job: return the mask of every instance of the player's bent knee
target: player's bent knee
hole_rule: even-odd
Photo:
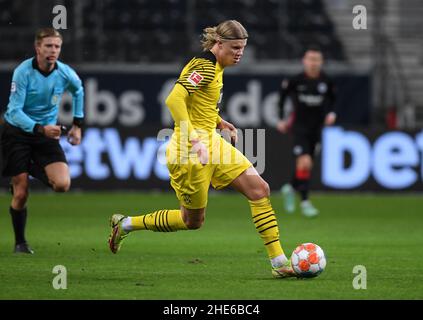
[[[67,192],[70,188],[70,179],[65,179],[60,181],[54,182],[53,183],[53,190],[60,193]]]
[[[270,195],[270,188],[267,182],[263,180],[262,180],[260,184],[250,192],[249,200],[255,201],[253,200],[259,200],[263,198],[271,196]]]
[[[310,170],[312,166],[312,160],[310,156],[308,155],[304,155],[300,157],[299,156],[297,163],[297,168],[301,170]]]
[[[199,214],[197,215],[187,215],[184,221],[185,224],[189,230],[195,230],[201,228],[204,223],[204,214]]]
[[[13,196],[13,200],[20,206],[24,206],[27,201],[28,197],[28,190],[24,188],[23,189],[19,188],[15,188],[14,191]]]
[[[270,188],[269,184],[265,181],[263,183],[263,187],[264,197],[269,197],[270,195]]]
[[[183,220],[186,226],[189,230],[195,230],[201,228],[204,222],[205,218],[205,208],[197,209],[187,209],[183,207],[182,208],[182,214]]]
[[[259,199],[270,196],[270,188],[268,184],[268,183],[263,180],[261,184],[260,190]]]
[[[197,221],[193,221],[189,220],[185,222],[186,225],[189,230],[193,230],[200,229],[204,223],[204,220]]]
[[[53,188],[54,191],[59,193],[63,193],[68,191],[70,186],[64,185],[54,185]]]

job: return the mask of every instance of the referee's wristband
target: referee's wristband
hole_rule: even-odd
[[[40,136],[44,136],[45,134],[44,128],[43,126],[39,124],[35,124],[35,127],[34,125],[33,131],[34,135]]]
[[[73,120],[73,125],[74,125],[80,128],[83,126],[83,118],[74,117]]]

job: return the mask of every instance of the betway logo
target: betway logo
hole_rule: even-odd
[[[146,180],[156,177],[161,180],[169,180],[169,173],[167,168],[166,149],[169,139],[173,133],[172,129],[161,129],[157,136],[140,139],[139,137],[128,137],[122,138],[116,128],[101,129],[97,128],[88,128],[84,133],[82,143],[78,146],[72,146],[66,141],[66,137],[62,137],[60,142],[69,164],[71,178],[77,178],[84,175],[93,180],[104,180],[112,178],[123,180],[129,179]],[[253,164],[260,175],[265,170],[265,130],[247,129],[243,132],[238,129],[238,141],[234,144]],[[224,153],[225,148],[232,148],[228,143],[220,148],[215,148],[211,153],[210,162],[214,164],[225,164],[243,160],[233,155],[231,151]],[[187,163],[189,155],[187,143],[180,140],[180,158],[174,158],[175,163]],[[186,148],[186,155],[182,152],[184,143]],[[229,140],[225,131],[220,133]]]
[[[323,130],[322,149],[322,183],[328,187],[344,189],[349,189],[359,187],[363,184],[372,176],[378,184],[389,189],[403,189],[411,186],[417,182],[423,182],[423,130],[413,137],[404,132],[388,132],[381,135],[372,145],[366,136],[356,131],[348,131],[338,127],[333,127]],[[347,154],[349,155],[350,163],[346,165]]]
[[[321,104],[323,100],[323,95],[314,95],[300,94],[299,97],[299,101],[300,101],[304,103],[310,107],[312,107],[321,105]]]
[[[164,157],[166,144],[162,141],[158,141],[156,137],[147,137],[142,140],[135,137],[129,137],[122,143],[118,130],[114,128],[101,129],[93,128],[89,128],[84,133],[81,145],[74,147],[70,146],[65,137],[62,137],[60,142],[65,152],[69,165],[71,178],[76,178],[84,174],[89,178],[95,180],[104,180],[110,178],[116,178],[120,180],[124,180],[132,177],[138,180],[147,180],[153,175],[162,180],[169,180],[169,176]]]

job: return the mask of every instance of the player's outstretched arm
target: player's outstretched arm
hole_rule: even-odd
[[[65,70],[67,75],[68,83],[68,90],[72,95],[72,99],[73,103],[72,107],[74,119],[72,128],[68,131],[67,138],[68,142],[72,145],[80,145],[82,137],[81,127],[83,123],[84,117],[84,90],[83,85],[81,80],[75,71],[70,67],[66,66]]]
[[[177,83],[172,90],[167,98],[165,102],[171,114],[176,126],[182,127],[183,121],[187,125],[188,131],[188,135],[191,141],[193,139],[198,139],[198,136],[195,131],[190,120],[188,113],[186,104],[186,100],[188,96],[188,93],[185,88],[181,85]]]
[[[188,131],[187,133],[190,141],[192,145],[192,150],[190,151],[197,153],[200,162],[204,165],[208,162],[208,152],[206,146],[200,141],[199,137],[194,128],[190,120],[187,109],[186,102],[186,98],[188,97],[188,93],[185,88],[181,85],[177,83],[169,95],[166,100],[166,104],[169,110],[176,125],[180,127],[184,121]]]

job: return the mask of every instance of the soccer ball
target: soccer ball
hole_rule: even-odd
[[[322,273],[325,268],[326,264],[326,258],[324,253],[322,249],[317,245],[313,243],[304,243],[296,247],[292,254],[291,259],[292,266],[295,272],[298,276],[308,278],[315,277]]]

